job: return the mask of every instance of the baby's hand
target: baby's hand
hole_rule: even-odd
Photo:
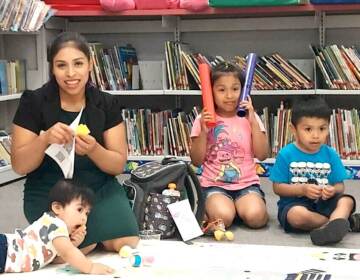
[[[336,191],[335,187],[330,185],[326,185],[322,190],[322,199],[325,200],[326,200],[334,196],[336,192]]]
[[[82,225],[73,232],[70,235],[70,239],[72,243],[75,247],[77,247],[82,243],[85,238],[87,232],[86,231],[86,226],[84,225]]]
[[[304,196],[305,196],[311,199],[317,199],[321,197],[322,195],[322,188],[315,184],[303,184],[303,190]]]
[[[110,274],[114,273],[114,269],[106,265],[99,263],[93,263],[89,274]]]

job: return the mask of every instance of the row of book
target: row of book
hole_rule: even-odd
[[[141,88],[141,75],[136,50],[131,45],[106,48],[100,43],[91,43],[90,46],[94,69],[91,74],[91,79],[101,90],[128,90]],[[359,54],[355,47],[348,48],[343,46],[332,45],[321,48],[312,46],[315,56],[315,60],[327,88],[332,89],[360,89],[360,63]],[[201,89],[198,64],[205,63],[212,67],[225,59],[221,56],[207,56],[200,53],[191,52],[188,45],[179,42],[165,41],[165,50],[166,77],[169,90],[178,90]],[[259,56],[255,70],[254,76],[253,89],[258,90],[305,90],[314,88],[314,83],[308,74],[278,53],[264,56]],[[246,57],[236,56],[229,60],[238,64],[243,71],[246,66]]]
[[[279,53],[275,53],[268,56],[262,56],[258,57],[258,61],[255,68],[253,89],[260,90],[305,90],[314,88],[314,84],[310,77],[293,64],[288,60],[284,59]],[[235,55],[234,59],[237,64],[242,68],[240,69],[246,69],[246,57],[236,56]]]
[[[325,86],[330,89],[360,89],[360,57],[359,53],[355,47],[346,47],[342,45],[340,46],[334,44],[322,48],[313,46],[311,46],[315,56],[316,63],[322,75],[322,79],[325,83]]]
[[[335,149],[343,159],[360,159],[360,125],[359,110],[355,109],[348,110],[342,109],[333,109],[332,114],[330,118],[329,135],[327,144]],[[269,114],[268,108],[265,108],[260,112],[260,116],[265,125],[269,139],[268,138],[271,148],[271,156],[275,157],[282,147],[295,140],[290,130],[291,114],[291,109],[285,109],[282,102],[276,113]]]
[[[199,63],[207,63],[211,68],[225,59],[221,56],[207,56],[200,53],[190,53],[188,46],[179,42],[167,41],[165,44],[165,52],[167,71],[167,75],[169,83],[169,88],[173,90],[183,90],[200,88],[199,67]],[[284,59],[278,52],[268,56],[262,56],[258,57],[254,78],[253,89],[260,90],[293,90],[310,89],[314,88],[314,84],[311,78],[288,60]],[[239,65],[241,69],[245,70],[246,66],[246,57],[236,56],[230,60]]]
[[[11,141],[11,137],[9,136],[0,136],[0,167],[9,165],[11,164],[10,155]]]
[[[93,42],[89,44],[92,62],[94,66],[90,76],[92,82],[98,86],[101,90],[126,90],[139,89],[139,69],[136,51],[131,45],[123,46],[114,46],[111,48],[106,48],[100,43]]]
[[[2,0],[0,3],[0,30],[17,32],[20,31],[30,32],[31,31],[38,31],[49,18],[54,15],[55,11],[48,5],[43,1],[37,0]]]
[[[191,142],[190,136],[192,125],[196,117],[199,113],[199,109],[195,106],[190,113],[175,110],[153,111],[150,109],[123,109],[122,114],[125,121],[127,131],[128,151],[129,155],[164,155],[189,156]],[[328,139],[328,144],[336,150],[343,159],[360,159],[360,124],[359,111],[355,109],[350,110],[338,109],[332,112],[330,123],[330,133]],[[284,107],[282,102],[280,106],[275,113],[269,113],[267,106],[258,112],[265,126],[267,132],[269,144],[271,148],[271,157],[275,157],[282,147],[294,141],[290,128],[291,114],[291,110]]]
[[[164,155],[185,156],[190,154],[190,135],[193,121],[198,113],[198,110],[194,109],[191,113],[187,114],[181,111],[173,111],[169,110],[159,111],[153,111],[149,109],[122,109],[122,115],[126,125],[128,149],[129,155]]]
[[[101,90],[125,90],[140,89],[143,76],[140,70],[136,50],[131,45],[123,46],[114,46],[110,48],[106,48],[100,43],[90,43],[91,57],[94,65],[94,69],[91,73],[91,79]],[[172,90],[178,90],[201,89],[198,65],[201,63],[207,63],[212,67],[225,59],[221,56],[206,56],[200,53],[192,53],[188,50],[188,46],[179,42],[165,41],[165,47],[166,69],[166,77],[162,77],[158,74],[159,79],[163,78],[167,79],[168,88]],[[280,54],[276,53],[272,55],[260,57],[256,67],[254,78],[253,88],[260,90],[295,89],[309,89],[313,88],[313,83],[309,77],[290,62],[285,59]],[[246,65],[244,57],[235,56],[232,60],[244,70]]]
[[[190,152],[190,135],[193,123],[196,117],[199,113],[199,108],[194,107],[192,111],[188,113],[181,111],[163,110],[165,111],[153,111],[149,109],[123,109],[122,114],[126,127],[128,150],[128,154],[133,156],[146,155],[161,155],[188,156]],[[350,110],[338,109],[333,111],[330,120],[330,131],[328,139],[328,144],[336,150],[343,159],[360,159],[360,123],[359,110],[355,109]],[[269,114],[267,106],[260,111],[259,115],[265,125],[271,150],[271,157],[275,157],[282,147],[294,141],[293,135],[290,130],[291,110],[284,107],[282,102],[276,112]],[[11,136],[0,136],[0,167],[5,166],[10,164],[10,156]]]
[[[19,93],[26,89],[26,65],[25,60],[15,59],[17,60],[0,60],[0,95],[5,95]]]

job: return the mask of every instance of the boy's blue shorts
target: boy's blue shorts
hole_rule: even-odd
[[[280,225],[284,228],[285,232],[305,232],[302,230],[294,228],[288,223],[287,218],[288,211],[295,206],[303,206],[310,211],[315,212],[327,217],[330,217],[331,213],[336,209],[338,200],[343,197],[349,197],[353,200],[354,204],[351,214],[355,211],[356,207],[356,202],[354,197],[350,195],[346,194],[338,194],[333,197],[327,200],[320,199],[316,201],[311,199],[305,198],[301,198],[298,200],[288,204],[282,208],[279,208],[278,213],[278,218]]]
[[[0,273],[3,273],[5,269],[6,260],[7,256],[7,247],[8,249],[7,239],[5,235],[4,234],[0,234]]]
[[[211,187],[206,187],[202,188],[203,194],[205,199],[206,199],[213,194],[222,194],[229,198],[235,202],[238,199],[250,193],[255,193],[258,195],[265,201],[265,195],[258,184],[253,184],[248,187],[238,190],[229,190],[219,187],[215,186]]]

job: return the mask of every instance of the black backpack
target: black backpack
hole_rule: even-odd
[[[165,158],[161,161],[153,161],[144,164],[131,171],[131,179],[125,180],[123,184],[135,215],[137,219],[140,230],[161,230],[162,234],[162,238],[168,238],[174,236],[176,229],[174,222],[167,208],[167,204],[175,202],[180,199],[174,197],[165,196],[161,194],[163,190],[167,188],[169,183],[176,183],[176,189],[181,193],[180,200],[188,198],[192,210],[200,226],[203,219],[204,211],[204,201],[199,181],[196,175],[188,163],[174,158]]]

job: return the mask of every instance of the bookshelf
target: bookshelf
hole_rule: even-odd
[[[354,45],[353,37],[360,33],[360,25],[356,19],[360,13],[360,5],[323,5],[317,6],[309,4],[304,6],[225,9],[208,9],[197,14],[184,10],[168,10],[126,11],[119,13],[109,13],[99,10],[70,11],[64,10],[58,12],[59,17],[65,19],[68,30],[80,32],[91,41],[99,41],[110,48],[117,43],[122,44],[131,43],[137,51],[139,60],[164,60],[163,43],[168,40],[180,40],[189,44],[193,50],[213,55],[219,54],[227,58],[252,52],[263,54],[278,52],[288,59],[313,60],[313,55],[309,48],[309,44],[318,45],[324,45],[328,43],[343,43],[349,45]],[[274,110],[274,105],[278,106],[282,98],[290,99],[300,95],[319,94],[324,96],[331,105],[347,108],[360,101],[360,91],[335,91],[318,88],[311,90],[275,90],[266,91],[256,90],[252,92],[253,100],[256,108],[261,108],[268,105]],[[190,103],[195,102],[201,105],[200,90],[173,90],[163,89],[155,92],[143,91],[109,92],[119,95],[124,104],[130,107],[138,102],[134,95],[144,96],[144,103],[151,108],[150,102],[154,99],[159,100],[156,106],[162,103],[159,98],[176,99],[175,105],[165,104],[161,105],[188,107]],[[152,160],[160,160],[163,156],[129,156],[130,169],[133,163],[141,163]],[[358,160],[344,160],[344,163],[355,179],[359,164]],[[258,164],[263,168],[262,174],[266,176],[275,159],[270,159]],[[96,26],[92,23],[96,19]],[[356,33],[350,34],[350,30]]]
[[[10,165],[7,166],[1,167],[0,168],[0,186],[14,180],[22,178],[23,177],[15,173],[12,169]]]
[[[31,66],[28,70],[28,86],[34,89],[47,80],[46,46],[56,34],[63,30],[78,31],[90,41],[99,41],[108,46],[131,43],[137,51],[139,60],[164,60],[164,42],[168,40],[179,40],[189,43],[192,49],[209,54],[219,54],[227,58],[252,52],[263,54],[278,52],[290,59],[314,59],[309,49],[308,44],[322,45],[329,43],[352,45],[356,43],[354,39],[360,37],[360,23],[358,19],[360,12],[360,4],[346,5],[316,5],[309,4],[299,6],[209,9],[196,13],[182,9],[166,10],[136,10],[113,13],[105,12],[98,6],[84,8],[72,5],[70,10],[54,6],[58,10],[56,16],[50,20],[40,32],[14,34],[0,31],[0,58],[9,56],[13,52],[20,54],[24,52],[23,57],[29,61]],[[139,100],[148,107],[159,106],[163,108],[188,107],[195,103],[201,104],[200,90],[177,90],[160,89],[148,91],[141,90],[121,91],[108,91],[118,96],[125,106],[139,105]],[[360,91],[329,90],[317,88],[312,90],[253,91],[255,107],[260,108],[267,104],[278,106],[282,98],[290,98],[304,94],[317,94],[324,95],[331,105],[349,108],[360,101]],[[20,94],[12,96],[0,96],[0,127],[10,123]],[[162,156],[129,156],[129,162],[142,162],[162,159]],[[355,172],[360,165],[360,160],[344,160],[345,165]],[[271,166],[274,160],[270,159],[262,163],[266,167]],[[0,168],[0,178],[5,178],[5,170]],[[17,40],[21,40],[24,44],[19,44]]]
[[[196,16],[200,15],[205,16],[234,15],[262,15],[266,14],[272,16],[272,15],[293,14],[312,14],[318,12],[326,12],[339,13],[360,11],[360,4],[351,4],[343,5],[339,4],[331,5],[315,5],[308,3],[308,4],[296,6],[257,7],[231,8],[212,8],[210,7],[202,11],[196,13],[183,9],[171,9],[161,10],[157,9],[153,10],[130,10],[119,12],[107,12],[102,10],[100,6],[95,6],[95,5],[86,7],[79,5],[71,5],[71,7],[67,7],[63,5],[54,5],[54,9],[58,9],[57,15],[65,17],[84,16],[107,16],[111,17],[116,16],[116,17],[145,16],[191,16]]]
[[[40,87],[47,79],[46,45],[45,30],[34,32],[12,32],[0,31],[0,59],[4,59],[8,60],[13,59],[22,59],[26,61],[26,84],[29,89],[34,89]],[[0,128],[11,134],[11,124],[22,93],[14,93],[16,94],[0,95]],[[9,165],[0,167],[0,185],[22,177],[14,172]]]
[[[20,99],[21,95],[21,93],[15,93],[17,94],[1,95],[0,96],[0,102],[11,100],[15,100]]]

